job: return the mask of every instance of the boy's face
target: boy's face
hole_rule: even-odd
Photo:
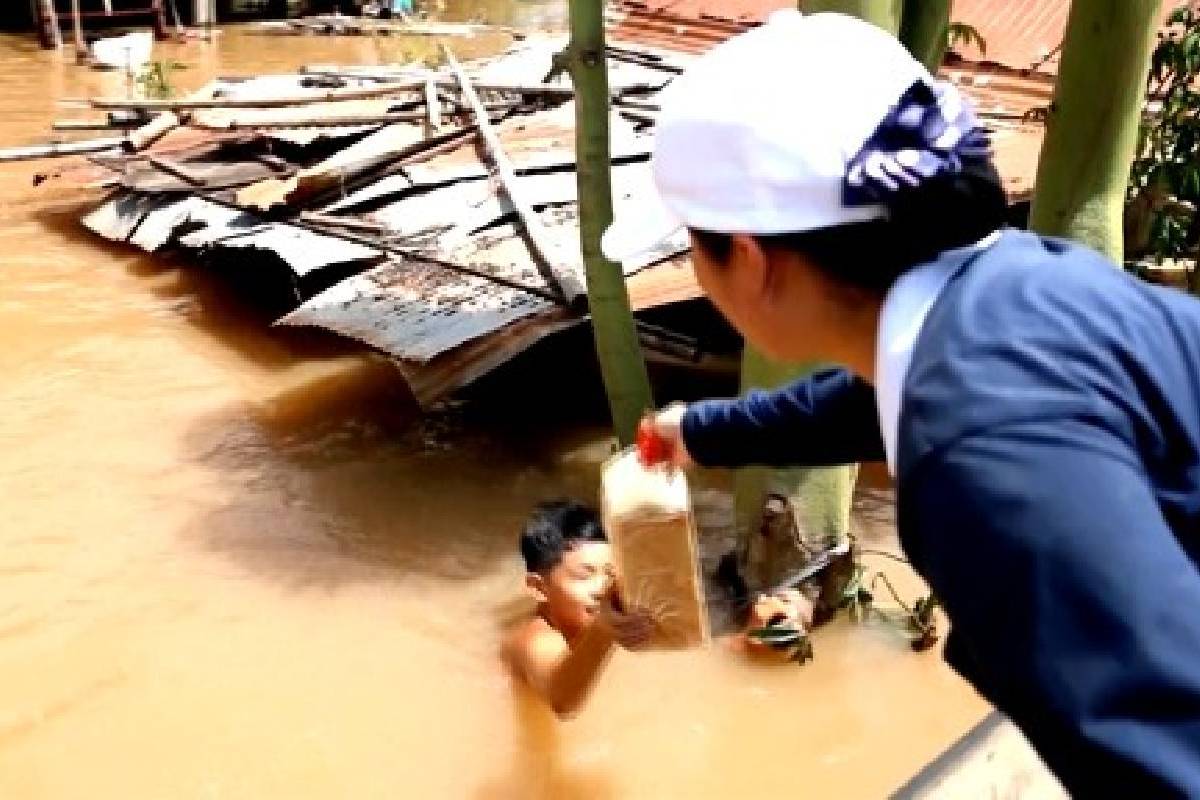
[[[550,620],[566,635],[573,635],[589,625],[613,583],[614,567],[610,545],[605,542],[584,542],[575,544],[566,551],[558,564],[543,574],[531,575],[531,585],[543,595]]]

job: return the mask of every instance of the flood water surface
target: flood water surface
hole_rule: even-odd
[[[816,635],[816,660],[805,667],[750,667],[721,651],[617,656],[581,717],[559,725],[513,687],[495,657],[503,626],[528,613],[514,535],[533,502],[557,495],[593,496],[606,442],[590,412],[562,415],[540,427],[514,402],[505,411],[454,411],[414,422],[394,374],[352,346],[297,332],[267,331],[266,321],[196,269],[100,242],[79,228],[77,218],[97,197],[30,183],[45,164],[0,164],[0,492],[6,510],[0,523],[0,798],[535,798],[880,797],[982,716],[983,704],[930,653],[917,655],[886,629],[838,624]],[[43,140],[53,119],[84,115],[55,101],[123,91],[120,75],[95,73],[37,49],[32,37],[0,36],[0,145]],[[408,57],[399,41],[269,38],[231,31],[215,42],[161,48],[191,68],[179,75],[184,89],[215,75],[290,69],[309,62],[359,63]],[[505,393],[496,391],[473,402],[500,405]]]

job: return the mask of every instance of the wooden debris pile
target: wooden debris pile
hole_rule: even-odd
[[[420,403],[432,402],[502,363],[544,336],[580,322],[584,288],[576,212],[573,90],[564,77],[553,77],[552,60],[563,41],[524,40],[497,58],[462,66],[449,54],[444,68],[311,66],[296,74],[220,80],[195,95],[179,100],[96,99],[94,108],[146,121],[125,136],[102,140],[87,161],[76,160],[50,177],[111,189],[111,195],[82,222],[103,237],[155,252],[174,248],[234,268],[239,275],[278,283],[282,325],[318,326],[366,343],[394,357]],[[622,49],[610,61],[614,201],[619,212],[632,210],[647,196],[655,94],[681,69],[676,56]],[[699,296],[680,239],[640,262],[625,265],[635,310]]]

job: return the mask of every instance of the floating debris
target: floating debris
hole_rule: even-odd
[[[112,187],[112,195],[82,220],[95,234],[154,252],[173,248],[234,266],[248,280],[272,282],[282,310],[278,325],[320,327],[365,343],[394,358],[417,400],[426,406],[493,369],[542,338],[585,321],[585,284],[578,243],[573,87],[552,69],[563,40],[523,40],[496,58],[459,65],[450,53],[446,69],[430,69],[422,64],[378,68],[318,65],[294,74],[218,80],[188,97],[156,99],[97,98],[91,106],[112,113],[141,115],[145,123],[125,136],[84,146],[102,151],[50,175],[60,181]],[[618,106],[611,119],[614,203],[621,212],[642,202],[653,186],[649,166],[655,95],[674,75],[648,56],[611,63],[611,87]],[[647,257],[624,265],[634,308],[641,310],[700,296],[683,256],[687,239],[683,234]],[[644,323],[646,344],[687,362],[701,357],[695,340]],[[644,119],[631,122],[622,111],[639,110]]]

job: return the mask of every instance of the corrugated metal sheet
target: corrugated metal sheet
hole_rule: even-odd
[[[424,362],[399,359],[396,363],[417,400],[423,406],[427,406],[455,390],[465,386],[514,357],[545,337],[583,322],[582,318],[572,317],[559,308],[549,308],[530,315],[487,336],[474,339]],[[627,284],[632,308],[641,310],[702,297],[687,256],[682,255],[646,268],[629,278]]]
[[[425,408],[454,391],[467,385],[494,369],[548,336],[583,322],[581,318],[571,316],[558,307],[538,312],[496,331],[485,338],[478,338],[427,362],[397,360],[396,364],[417,401]]]
[[[555,307],[548,300],[474,276],[451,273],[445,268],[413,260],[392,261],[345,280],[319,294],[278,321],[282,325],[321,327],[363,342],[400,359],[424,363],[443,352],[523,318]]]
[[[171,243],[187,249],[223,248],[273,251],[299,278],[326,267],[357,263],[370,264],[384,258],[381,251],[337,237],[323,235],[302,227],[281,223],[268,222],[235,208],[193,196],[175,199],[129,193],[111,199],[83,219],[84,226],[110,240],[131,243],[151,253]]]

